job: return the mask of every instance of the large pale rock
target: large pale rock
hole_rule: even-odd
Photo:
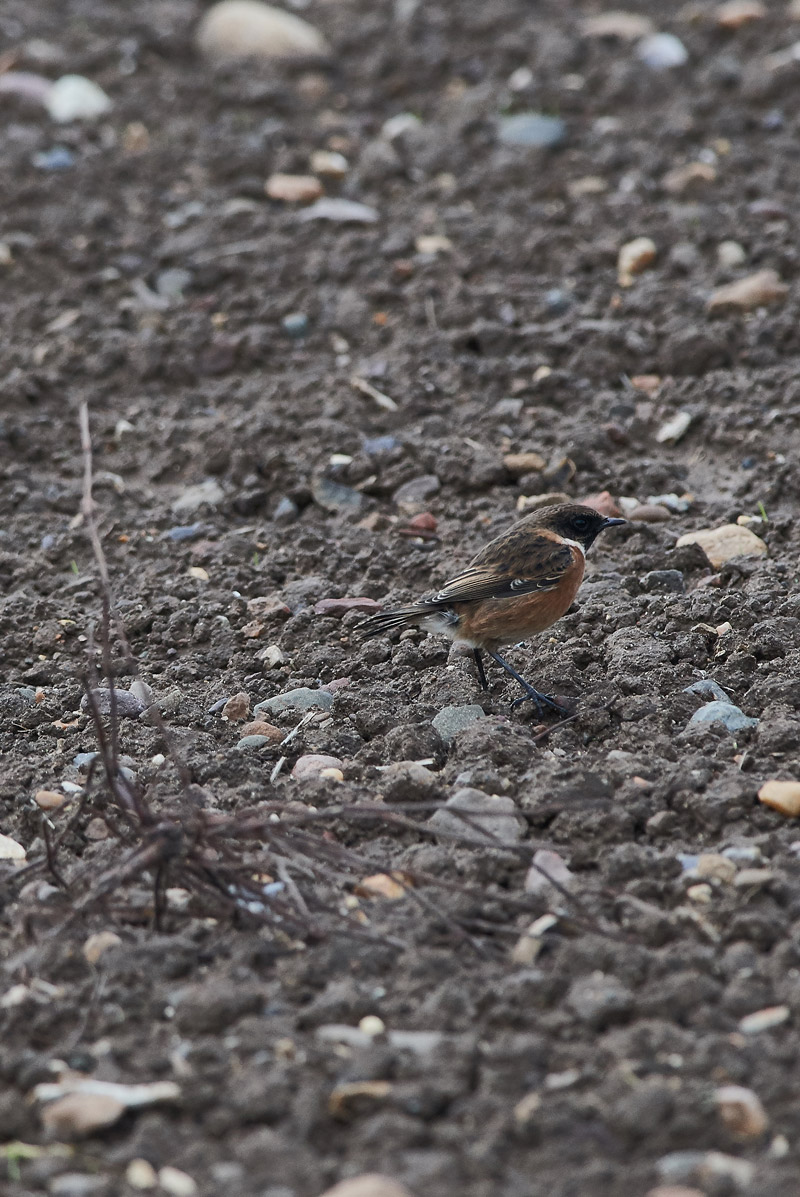
[[[266,60],[327,57],[329,48],[322,34],[313,26],[299,17],[255,0],[222,0],[206,12],[197,29],[196,40],[199,50],[210,58],[220,60],[253,59]]]
[[[684,534],[678,539],[676,547],[697,544],[702,548],[712,565],[716,568],[735,557],[759,556],[768,556],[767,544],[748,529],[736,524],[729,524],[710,529],[704,529]]]
[[[715,289],[707,303],[707,310],[711,313],[725,311],[746,311],[784,301],[788,293],[788,286],[781,281],[776,271],[772,269],[765,269]]]

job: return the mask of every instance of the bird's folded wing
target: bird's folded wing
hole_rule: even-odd
[[[531,554],[530,547],[521,562],[488,563],[470,566],[447,582],[439,592],[423,600],[421,605],[439,607],[457,603],[518,597],[527,594],[551,590],[558,586],[567,571],[573,564],[573,551],[568,545],[543,538]]]

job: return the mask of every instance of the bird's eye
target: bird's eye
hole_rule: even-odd
[[[586,516],[576,516],[573,521],[573,525],[576,530],[581,531],[585,530],[589,524]]]

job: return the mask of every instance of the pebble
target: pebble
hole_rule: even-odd
[[[265,192],[269,198],[288,203],[311,203],[323,195],[323,188],[317,177],[276,173],[266,179]]]
[[[415,240],[415,251],[421,254],[434,255],[441,253],[452,253],[454,248],[453,243],[448,237],[438,234],[419,235]]]
[[[128,1164],[125,1174],[126,1183],[136,1190],[145,1190],[155,1188],[158,1183],[158,1176],[154,1168],[145,1158],[135,1158]]]
[[[373,224],[379,220],[379,214],[376,209],[365,204],[339,197],[322,197],[310,206],[301,210],[297,218],[302,221],[325,220],[342,223]]]
[[[575,875],[571,871],[564,860],[557,852],[545,849],[538,849],[532,859],[532,864],[526,875],[524,886],[525,892],[531,894],[545,894],[552,891],[551,879],[562,886],[569,887],[575,879]]]
[[[749,529],[735,524],[728,524],[711,529],[704,529],[682,535],[675,544],[677,548],[697,543],[703,550],[714,568],[718,568],[728,561],[738,557],[768,556],[768,546]]]
[[[260,720],[255,720],[245,725],[241,730],[240,741],[248,737],[262,737],[270,741],[279,742],[284,738],[285,732],[280,728],[270,723]]]
[[[255,0],[222,0],[206,11],[197,29],[196,42],[201,52],[213,59],[267,59],[320,58],[329,55],[329,47],[319,31],[303,19]]]
[[[702,705],[692,716],[689,722],[689,727],[707,723],[720,724],[732,733],[756,727],[759,719],[745,716],[740,708],[729,702],[713,701]]]
[[[34,800],[40,809],[48,811],[56,810],[63,806],[67,800],[66,796],[62,793],[48,790],[37,790],[34,796]]]
[[[415,761],[398,761],[381,768],[379,787],[385,802],[394,803],[402,803],[420,801],[428,801],[435,797],[439,782],[435,774],[427,766]]]
[[[738,1030],[745,1035],[757,1034],[781,1025],[790,1018],[790,1009],[785,1004],[761,1009],[743,1017],[738,1024]]]
[[[533,148],[554,148],[562,144],[566,137],[567,130],[565,122],[559,118],[532,112],[524,112],[501,118],[498,123],[498,136],[501,143],[506,145]]]
[[[699,1179],[718,1177],[729,1179],[736,1185],[745,1188],[751,1184],[755,1173],[755,1166],[749,1161],[717,1151],[685,1150],[669,1153],[657,1160],[655,1166],[658,1173],[665,1179],[684,1180],[695,1176]]]
[[[564,492],[544,492],[527,496],[521,495],[517,498],[516,509],[521,512],[537,510],[543,507],[574,501]]]
[[[167,530],[162,535],[162,539],[166,539],[178,543],[200,537],[206,530],[205,524],[200,523],[195,523],[187,525],[180,525],[174,526]]]
[[[702,162],[693,162],[670,170],[663,177],[661,183],[665,191],[673,195],[679,195],[696,186],[713,183],[717,177],[717,172],[710,164]]]
[[[701,877],[719,881],[726,884],[731,884],[736,877],[737,870],[734,862],[718,853],[702,853],[698,858],[694,871]]]
[[[671,593],[680,594],[685,593],[685,579],[683,573],[678,570],[654,570],[647,573],[640,578],[640,583],[644,591],[650,593]]]
[[[298,758],[291,772],[291,776],[298,780],[308,780],[319,776],[323,771],[330,770],[341,771],[342,761],[338,758],[323,754],[307,754]]]
[[[318,615],[337,617],[341,617],[351,611],[355,611],[365,614],[370,614],[381,610],[381,604],[374,600],[366,597],[344,597],[319,600],[314,606],[314,613]]]
[[[363,505],[363,497],[361,493],[351,488],[323,477],[312,480],[311,486],[312,496],[318,505],[331,512],[351,510],[356,510]]]
[[[531,451],[504,455],[503,464],[505,468],[512,476],[517,477],[530,473],[543,471],[547,464],[545,458],[538,453]]]
[[[272,518],[274,522],[284,525],[295,522],[299,515],[299,509],[296,503],[288,497],[284,496],[279,501],[274,511]]]
[[[300,687],[278,695],[263,701],[253,708],[253,714],[258,715],[263,711],[274,713],[286,710],[309,710],[315,708],[330,710],[333,702],[333,694],[327,690]]]
[[[421,475],[403,484],[395,490],[392,499],[404,514],[412,515],[424,510],[424,506],[440,489],[440,479],[435,475]]]
[[[407,887],[399,882],[395,877],[385,873],[379,873],[361,879],[353,890],[358,896],[370,898],[381,898],[394,901],[406,897]]]
[[[334,151],[320,150],[312,153],[310,160],[310,165],[315,174],[337,179],[344,179],[349,169],[349,162],[343,154]]]
[[[705,883],[700,883],[689,886],[686,892],[689,899],[694,902],[702,904],[706,904],[711,902],[713,894],[711,887]]]
[[[636,50],[637,57],[648,66],[653,69],[662,70],[675,68],[685,65],[688,60],[688,52],[682,41],[673,34],[665,33],[657,33],[644,37],[638,44]]]
[[[242,736],[238,741],[236,746],[237,750],[245,751],[252,749],[259,749],[275,742],[272,736],[255,733]]]
[[[600,176],[583,176],[567,182],[566,189],[568,196],[572,199],[579,199],[583,197],[604,194],[608,189],[608,183],[606,179]]]
[[[377,1107],[384,1103],[391,1093],[392,1089],[391,1082],[384,1080],[364,1080],[360,1081],[337,1083],[331,1091],[328,1102],[328,1114],[339,1121],[348,1121],[360,1114],[364,1115],[374,1112]]]
[[[248,716],[250,705],[250,698],[248,694],[244,692],[240,692],[229,698],[222,709],[222,716],[232,722],[236,722],[244,720]]]
[[[712,679],[702,679],[684,688],[683,692],[700,696],[710,700],[715,699],[725,703],[730,703],[730,699],[728,695],[720,685]]]
[[[99,1129],[115,1124],[125,1111],[126,1107],[122,1101],[108,1094],[73,1092],[52,1102],[45,1107],[41,1115],[44,1128],[59,1138],[73,1139],[90,1135]]]
[[[744,264],[747,258],[746,251],[738,242],[731,240],[727,240],[720,243],[717,247],[717,260],[720,267],[724,269],[733,269]]]
[[[723,1123],[728,1131],[738,1139],[747,1139],[759,1137],[767,1129],[768,1121],[765,1109],[757,1094],[750,1089],[737,1085],[726,1085],[717,1089],[714,1096]]]
[[[173,1197],[195,1197],[199,1190],[196,1182],[188,1173],[168,1165],[161,1168],[158,1173],[158,1181],[160,1188]]]
[[[320,1197],[414,1197],[413,1193],[404,1185],[388,1176],[378,1173],[368,1173],[349,1178],[342,1181],[325,1191]]]
[[[761,803],[789,817],[800,817],[800,782],[773,779],[763,783],[758,792],[758,798]]]
[[[714,15],[717,25],[722,28],[735,31],[747,24],[763,19],[768,14],[765,5],[758,0],[728,0],[716,9]]]
[[[694,419],[693,414],[685,410],[680,410],[660,427],[656,434],[656,441],[661,444],[674,445],[678,443],[688,431]]]
[[[670,511],[677,514],[684,514],[689,510],[694,500],[692,495],[687,495],[679,496],[673,492],[658,495],[648,496],[647,503],[665,507]]]
[[[638,237],[622,245],[619,251],[617,263],[618,283],[625,288],[633,284],[634,276],[641,273],[653,264],[657,256],[657,248],[653,240],[648,237]]]
[[[616,501],[609,491],[605,490],[596,494],[591,495],[581,500],[582,504],[593,509],[603,516],[615,518],[621,516],[622,512]]]
[[[193,276],[190,271],[179,268],[170,268],[159,272],[155,281],[155,287],[157,294],[166,298],[179,301],[183,298],[184,291],[191,284]]]
[[[630,521],[635,522],[656,523],[665,522],[670,519],[670,512],[663,505],[649,504],[638,504],[630,509],[626,510],[626,516]]]
[[[644,1197],[706,1197],[701,1190],[680,1185],[664,1185],[648,1190]]]
[[[486,845],[494,841],[500,845],[517,843],[522,837],[525,826],[519,816],[513,799],[507,796],[489,795],[477,789],[466,787],[456,791],[447,801],[444,807],[434,813],[428,821],[429,826],[449,834],[454,834],[464,839]],[[465,812],[465,818],[451,812],[461,810]]]
[[[67,123],[77,120],[91,120],[103,115],[112,109],[112,101],[99,86],[90,80],[80,75],[68,74],[58,79],[49,90],[44,101],[48,113],[53,120],[60,123]]]
[[[52,81],[34,72],[7,70],[0,75],[0,94],[14,95],[30,101],[45,104],[47,97],[53,86]]]
[[[32,158],[33,165],[38,169],[49,171],[60,171],[69,169],[76,163],[76,155],[66,147],[58,145],[49,149],[35,153]]]
[[[64,1172],[52,1179],[48,1185],[47,1190],[49,1197],[107,1197],[109,1190],[107,1176],[94,1174],[75,1172]]]
[[[650,19],[637,13],[621,11],[609,11],[589,17],[582,22],[581,29],[585,36],[599,38],[616,38],[627,41],[636,41],[653,33],[654,27]]]
[[[0,860],[24,861],[26,858],[26,850],[21,844],[11,837],[0,833]]]
[[[95,688],[83,696],[80,703],[80,709],[85,712],[91,710],[91,699],[101,717],[111,715],[112,705],[112,693],[115,701],[116,713],[119,718],[137,718],[144,709],[144,705],[135,694],[121,689]]]
[[[739,889],[758,889],[765,888],[775,880],[776,876],[775,872],[767,868],[750,868],[743,870],[737,874],[735,881],[735,886]]]
[[[452,705],[446,706],[439,711],[432,721],[433,727],[437,731],[443,742],[447,745],[461,732],[486,717],[483,708],[475,704],[466,704],[464,705]]]
[[[284,332],[292,339],[299,340],[308,335],[310,328],[310,322],[308,316],[301,312],[287,313],[281,320],[281,326]],[[292,519],[297,512],[296,505],[289,499],[283,498],[278,504],[273,518],[280,522],[283,517],[285,507],[286,512],[292,511]]]
[[[120,936],[109,930],[104,930],[90,935],[85,941],[82,948],[83,955],[89,964],[96,965],[104,953],[112,948],[120,946],[123,942]]]
[[[774,269],[763,269],[736,281],[717,288],[708,300],[706,307],[710,313],[729,311],[749,311],[755,308],[785,301],[789,289]]]
[[[284,653],[278,645],[273,644],[267,646],[259,651],[256,655],[256,659],[262,662],[266,669],[272,669],[281,665],[285,659]]]
[[[224,498],[224,491],[218,482],[211,477],[202,482],[188,487],[172,502],[173,511],[177,514],[189,514],[206,505],[215,506],[222,502]]]

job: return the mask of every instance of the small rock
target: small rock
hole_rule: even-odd
[[[63,806],[67,800],[66,796],[62,793],[48,790],[38,790],[34,796],[34,800],[40,809],[48,811],[56,810]]]
[[[80,75],[65,75],[58,79],[51,87],[45,98],[45,106],[51,118],[60,123],[67,123],[77,120],[91,120],[103,115],[112,109],[112,101],[99,86],[90,80]]]
[[[412,479],[397,488],[392,497],[395,504],[406,514],[412,515],[420,511],[428,500],[440,490],[440,479],[435,475],[423,475]]]
[[[648,496],[647,501],[648,504],[657,505],[665,507],[670,511],[677,514],[684,514],[689,510],[694,500],[692,495],[687,495],[679,496],[673,492],[658,495]]]
[[[689,722],[689,727],[707,723],[723,725],[727,731],[733,733],[758,726],[758,719],[745,716],[741,709],[730,702],[712,701],[699,708],[692,716]]]
[[[658,1186],[648,1191],[645,1197],[705,1197],[701,1190],[680,1185],[666,1185],[664,1186]]]
[[[72,1172],[64,1172],[52,1179],[48,1185],[47,1190],[49,1197],[108,1197],[109,1189],[109,1181],[107,1176],[86,1173]]]
[[[761,803],[789,817],[800,817],[800,782],[773,779],[764,783],[758,791],[758,798]]]
[[[650,504],[637,504],[637,505],[625,511],[626,518],[633,522],[658,523],[670,520],[670,513],[665,506]]]
[[[752,1181],[756,1169],[751,1162],[716,1151],[685,1150],[669,1153],[656,1161],[655,1169],[666,1180],[681,1180],[695,1177],[700,1180],[721,1177],[732,1181],[734,1185],[746,1188]]]
[[[128,1164],[125,1174],[125,1179],[128,1185],[137,1190],[146,1190],[155,1188],[158,1183],[158,1176],[152,1165],[146,1159],[136,1158]]]
[[[179,515],[192,513],[205,505],[216,506],[224,500],[224,490],[214,478],[210,478],[201,483],[187,487],[172,503],[173,511]]]
[[[575,877],[561,856],[556,852],[544,849],[538,849],[532,859],[532,864],[526,875],[524,886],[525,892],[531,894],[545,894],[552,891],[551,880],[565,887],[570,887]]]
[[[733,269],[744,264],[747,258],[746,252],[740,244],[731,240],[727,240],[720,243],[717,247],[717,259],[719,266],[723,269]]]
[[[284,662],[285,658],[284,653],[278,645],[274,644],[267,646],[259,651],[256,655],[256,659],[263,663],[265,669],[269,670],[278,667]]]
[[[567,193],[571,199],[580,199],[586,196],[599,195],[605,193],[608,189],[608,183],[606,179],[600,176],[584,176],[568,182],[566,186]]]
[[[577,1016],[583,1022],[595,1030],[599,1030],[625,1019],[633,1007],[634,1001],[634,994],[615,977],[597,972],[588,977],[582,977],[573,983],[566,996],[566,1004]]]
[[[321,150],[313,152],[310,159],[311,168],[315,174],[337,179],[341,179],[345,177],[349,169],[349,164],[347,159],[343,154],[332,151]]]
[[[670,194],[677,195],[682,194],[691,188],[712,183],[717,179],[717,172],[710,164],[702,162],[695,162],[674,168],[665,174],[661,181],[663,189]]]
[[[379,214],[376,209],[358,202],[339,197],[322,197],[309,207],[302,209],[296,218],[302,221],[327,220],[340,223],[373,224],[379,220]]]
[[[331,1090],[328,1102],[328,1114],[339,1121],[348,1121],[360,1114],[372,1113],[389,1098],[392,1090],[391,1082],[384,1080],[366,1080],[340,1083]]]
[[[781,1025],[790,1018],[790,1008],[784,1004],[779,1006],[768,1007],[745,1016],[739,1021],[738,1030],[745,1035],[757,1034]]]
[[[545,492],[543,493],[526,496],[521,494],[517,501],[516,507],[519,512],[529,512],[544,507],[573,501],[570,496],[563,492]]]
[[[287,313],[281,320],[281,326],[284,332],[292,339],[299,340],[308,335],[310,328],[310,323],[307,315],[301,312]],[[286,510],[292,512],[292,519],[297,513],[297,507],[291,500],[284,498],[279,503],[273,518],[281,522],[283,516],[282,505],[287,505]]]
[[[772,269],[764,269],[718,288],[713,292],[706,305],[707,311],[711,313],[729,311],[749,311],[755,308],[785,301],[790,288],[780,280],[776,271]]]
[[[723,1123],[728,1131],[740,1140],[758,1137],[764,1133],[768,1124],[766,1112],[759,1098],[752,1090],[736,1085],[726,1085],[715,1090],[715,1098]]]
[[[498,123],[498,136],[501,143],[506,145],[535,148],[555,148],[564,142],[567,132],[565,122],[559,118],[532,112],[525,112],[501,118]]]
[[[702,679],[684,688],[684,693],[693,694],[709,699],[715,699],[726,703],[730,703],[730,699],[728,695],[718,683],[712,679]]]
[[[253,734],[243,735],[238,741],[236,746],[237,750],[246,751],[252,749],[257,750],[275,742],[272,737],[262,734],[255,733]]]
[[[615,500],[608,490],[589,496],[580,501],[583,505],[591,508],[604,516],[614,518],[622,516],[622,512]]]
[[[176,542],[181,542],[198,538],[205,532],[206,528],[201,522],[188,525],[180,525],[172,527],[163,533],[163,538]]]
[[[73,1139],[90,1135],[100,1128],[110,1126],[117,1122],[127,1108],[124,1102],[108,1094],[84,1092],[73,1092],[52,1102],[43,1109],[41,1117],[45,1128],[59,1138]]]
[[[539,454],[532,451],[504,455],[503,464],[506,470],[515,478],[529,473],[542,472],[546,467],[546,460]]]
[[[330,710],[333,700],[333,694],[327,690],[300,687],[263,701],[253,708],[253,714],[258,715],[262,712],[276,713],[286,710],[309,710],[315,708]]]
[[[293,15],[255,0],[222,0],[206,11],[197,29],[196,39],[199,49],[210,58],[226,60],[239,59],[268,59],[317,58],[328,56],[329,49],[322,35],[309,23]]]
[[[738,873],[735,879],[735,886],[739,889],[751,889],[755,890],[767,887],[775,880],[776,876],[775,872],[766,868],[751,868],[745,869]]]
[[[405,898],[407,891],[407,885],[396,879],[395,875],[381,873],[368,876],[360,880],[354,888],[354,892],[359,896],[369,898],[380,898],[393,901]]]
[[[618,283],[625,288],[633,284],[634,276],[641,273],[653,264],[657,256],[657,248],[653,240],[648,237],[638,237],[624,244],[619,251],[617,263]]]
[[[351,510],[357,510],[364,503],[362,494],[348,487],[325,478],[313,479],[311,486],[312,496],[318,505],[331,512]]]
[[[83,944],[82,952],[88,964],[96,965],[104,953],[110,949],[121,945],[123,941],[115,932],[105,930],[90,935]]]
[[[249,737],[261,737],[273,742],[279,742],[284,739],[285,733],[282,729],[262,720],[255,720],[245,725],[241,730],[240,737],[240,741]]]
[[[232,722],[238,722],[243,720],[248,716],[250,705],[250,698],[248,694],[244,692],[240,692],[228,699],[222,710],[222,716]]]
[[[521,839],[524,828],[513,799],[507,796],[489,795],[480,790],[467,787],[457,791],[446,803],[444,807],[434,813],[428,821],[428,825],[448,834],[454,834],[464,839],[483,844],[494,842],[498,845],[516,843]],[[464,811],[464,817],[454,814],[455,810]]]
[[[364,597],[324,599],[319,601],[314,605],[314,613],[318,615],[340,617],[352,611],[369,614],[382,610],[381,604],[372,599]]]
[[[316,177],[275,173],[268,178],[265,184],[265,191],[268,197],[275,200],[290,203],[302,204],[311,203],[321,197],[323,193],[322,185]]]
[[[442,235],[434,234],[432,235],[422,235],[417,237],[415,241],[415,248],[417,252],[421,254],[434,255],[441,253],[452,253],[454,248],[452,241],[447,237]]]
[[[307,754],[298,758],[291,772],[291,776],[298,780],[308,780],[319,776],[323,771],[331,769],[341,771],[342,761],[338,758],[322,754]]]
[[[160,1187],[172,1197],[195,1197],[199,1190],[196,1182],[189,1174],[170,1165],[161,1168],[158,1173],[158,1182]]]
[[[291,609],[278,594],[260,595],[247,601],[247,613],[254,618],[265,621],[276,619],[287,619],[291,614]]]
[[[486,717],[483,708],[475,704],[445,706],[439,711],[431,723],[445,744],[449,744],[460,732],[471,726],[476,722]]]
[[[156,278],[155,287],[157,294],[173,300],[182,300],[185,289],[192,283],[193,276],[190,271],[179,268],[171,268],[159,272]]]
[[[677,548],[697,543],[704,552],[715,569],[732,559],[738,557],[766,556],[768,552],[767,545],[749,529],[735,524],[729,524],[710,529],[705,529],[687,533],[680,537],[676,543]]]
[[[662,444],[673,445],[678,443],[690,428],[694,418],[693,414],[684,410],[680,410],[660,427],[656,434],[656,441]]]
[[[706,882],[689,886],[686,892],[689,899],[696,903],[711,903],[713,892],[710,886]]]
[[[683,573],[678,570],[654,570],[647,573],[640,578],[640,582],[645,592],[670,593],[680,594],[685,593],[685,579]]]
[[[654,32],[653,23],[646,17],[637,13],[621,11],[609,11],[586,18],[582,23],[581,28],[584,36],[599,38],[615,38],[626,41],[636,41]]]
[[[667,33],[657,33],[644,37],[638,44],[636,49],[637,57],[648,66],[653,69],[661,70],[677,68],[686,64],[688,60],[688,53],[682,41],[674,35]]]
[[[346,1179],[335,1185],[324,1192],[320,1197],[414,1197],[411,1191],[402,1184],[385,1175],[377,1173],[368,1173]]]
[[[717,25],[722,28],[735,31],[747,24],[763,19],[768,14],[765,5],[758,0],[728,0],[716,9],[714,15]]]
[[[37,152],[32,158],[33,165],[38,169],[48,171],[60,171],[69,169],[75,164],[76,156],[69,148],[59,145],[46,150]]]
[[[144,709],[143,703],[131,692],[118,689],[113,690],[106,688],[95,688],[81,698],[80,709],[84,711],[92,711],[92,702],[101,716],[109,716],[112,711],[112,694],[117,716],[121,718],[138,718]]]
[[[717,880],[725,884],[730,884],[735,880],[737,871],[734,862],[718,853],[702,853],[698,858],[694,871],[701,877]]]
[[[273,521],[279,524],[285,525],[295,522],[299,515],[299,508],[291,498],[284,496],[279,500],[272,517]],[[295,335],[290,332],[289,335]]]
[[[0,833],[0,860],[24,861],[26,858],[26,850],[21,844],[11,837]]]
[[[402,803],[420,801],[428,801],[435,797],[439,784],[437,777],[429,768],[415,761],[399,761],[382,768],[379,788],[386,803]]]

